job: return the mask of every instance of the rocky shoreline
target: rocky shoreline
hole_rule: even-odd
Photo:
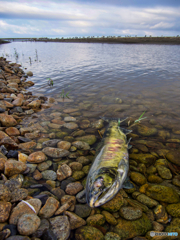
[[[179,157],[180,151],[165,149],[174,144],[174,142],[179,143],[180,139],[169,139],[169,145],[165,146],[161,143],[148,140],[141,140],[140,136],[150,137],[157,134],[163,138],[170,137],[169,132],[157,129],[155,121],[150,121],[150,126],[136,125],[137,134],[131,134],[133,141],[133,147],[130,152],[130,178],[135,187],[129,190],[122,189],[112,200],[98,208],[92,209],[86,204],[86,200],[82,197],[87,175],[96,151],[91,147],[100,140],[100,136],[105,131],[103,119],[89,121],[88,117],[81,120],[79,108],[71,108],[71,99],[57,99],[33,96],[31,92],[27,92],[27,88],[35,84],[26,79],[33,74],[30,72],[24,73],[18,64],[10,63],[1,57],[0,63],[0,170],[1,175],[0,184],[0,239],[15,240],[57,240],[73,239],[82,240],[108,240],[112,239],[119,240],[131,239],[135,240],[158,239],[179,239],[178,236],[171,237],[163,236],[150,237],[150,232],[176,232],[180,235],[180,177],[177,170],[180,165]],[[174,134],[179,134],[177,129]]]

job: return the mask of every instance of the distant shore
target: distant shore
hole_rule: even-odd
[[[9,43],[11,42],[9,41],[5,41],[7,40],[0,39],[0,44]]]
[[[60,42],[87,43],[104,43],[131,44],[170,44],[175,45],[180,44],[180,37],[178,36],[176,37],[84,37],[64,38],[58,38],[54,39],[50,38],[12,38],[0,39],[0,44],[2,40],[3,41],[11,41],[9,42],[16,41],[26,41],[45,42]]]

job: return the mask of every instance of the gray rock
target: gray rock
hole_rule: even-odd
[[[91,211],[91,209],[88,205],[82,204],[79,204],[75,205],[75,214],[82,218],[86,218],[90,215]]]
[[[50,220],[51,228],[53,232],[54,233],[58,240],[64,240],[68,239],[68,238],[70,234],[70,224],[68,220],[68,217],[66,216],[58,216],[56,217],[48,219]]]
[[[129,220],[135,220],[141,217],[142,217],[142,210],[137,208],[129,207],[130,206],[126,207],[121,207],[120,212],[120,214],[124,219]]]
[[[24,214],[19,218],[17,226],[18,230],[19,233],[23,235],[30,235],[36,231],[40,225],[40,221],[41,222],[39,217],[35,214]]]
[[[52,139],[54,140],[49,140],[42,143],[42,147],[44,148],[49,147],[57,147],[57,143],[62,140],[60,139]]]
[[[44,152],[47,156],[55,158],[58,158],[65,157],[69,155],[69,151],[63,149],[55,148],[47,147],[43,149],[42,152]]]
[[[51,180],[53,181],[56,180],[57,176],[56,172],[55,172],[52,170],[46,170],[42,172],[41,173],[44,179]]]
[[[80,141],[76,141],[71,144],[77,148],[77,149],[84,150],[89,150],[90,148],[89,144],[85,142]]]

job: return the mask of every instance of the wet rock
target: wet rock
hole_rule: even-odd
[[[17,98],[11,103],[15,106],[22,106],[24,101],[22,98]]]
[[[155,207],[154,210],[155,217],[157,222],[164,223],[165,225],[168,221],[168,215],[164,206],[160,205],[159,205]]]
[[[143,136],[151,136],[156,135],[158,131],[157,130],[156,128],[151,128],[143,125],[139,125],[138,128],[138,133]]]
[[[175,176],[172,181],[172,183],[176,186],[180,187],[180,176]]]
[[[33,72],[29,71],[25,74],[27,74],[27,76],[33,76]]]
[[[84,225],[86,225],[86,221],[74,213],[67,211],[65,211],[65,215],[67,215],[69,219],[70,225],[70,227],[72,230],[83,226]]]
[[[76,198],[79,203],[86,203],[86,191],[84,190],[80,192],[76,195]]]
[[[124,239],[129,238],[127,239],[135,237],[139,235],[143,235],[148,231],[152,229],[152,225],[151,222],[147,216],[143,213],[142,217],[138,219],[133,221],[129,221],[122,218],[120,218],[118,219],[118,223],[116,226],[112,226],[110,230],[116,233],[121,237]]]
[[[176,233],[176,237],[180,235],[180,219],[178,218],[174,218],[170,224],[170,225],[165,228],[165,231],[168,232],[175,232]],[[172,237],[171,238],[172,240]]]
[[[82,218],[86,218],[90,215],[91,211],[91,208],[87,205],[82,204],[79,204],[75,205],[75,214]]]
[[[62,181],[61,184],[61,189],[65,190],[68,184],[73,182],[76,180],[71,177],[69,177],[69,178]]]
[[[4,114],[0,114],[0,121],[3,127],[12,127],[17,125],[17,122],[12,116]]]
[[[95,240],[93,239],[100,240],[104,240],[104,236],[101,231],[94,227],[90,226],[84,226],[82,227],[77,229],[75,233],[75,236],[76,240]]]
[[[180,218],[180,203],[176,203],[178,204],[171,204],[166,207],[166,209],[168,213],[169,214],[173,217],[177,217]]]
[[[62,111],[65,113],[71,113],[79,111],[79,109],[75,108],[77,109],[73,108],[68,108]]]
[[[160,177],[156,175],[152,174],[148,176],[148,181],[151,183],[161,183],[163,181],[161,177]]]
[[[35,148],[36,144],[35,142],[31,141],[32,142],[28,142],[19,144],[19,148],[23,150],[28,150],[34,148]]]
[[[172,175],[170,170],[164,166],[158,165],[156,166],[158,167],[156,167],[160,176],[164,179],[172,179]]]
[[[89,145],[93,145],[96,141],[97,140],[95,135],[87,135],[85,136],[77,137],[76,140],[79,141],[85,142],[89,144]]]
[[[44,162],[47,158],[45,154],[41,151],[36,151],[38,152],[35,152],[29,155],[27,159],[28,162],[33,163],[39,163]]]
[[[153,226],[153,230],[156,231],[162,232],[164,230],[164,226],[161,224],[155,221],[152,222]]]
[[[56,180],[57,176],[56,172],[55,172],[52,170],[46,170],[42,172],[41,173],[43,178],[49,180],[54,180],[52,181]]]
[[[13,209],[10,216],[9,221],[10,224],[12,224],[16,225],[18,221],[19,218],[25,213],[29,213],[31,214],[35,212],[25,203],[23,202],[19,202],[21,203],[17,203],[19,204],[14,208]],[[34,208],[36,212],[37,215],[39,211],[42,203],[39,199],[31,199],[26,201],[31,204]]]
[[[10,213],[11,209],[11,205],[12,206],[10,202],[0,201],[0,214],[1,212],[0,217],[0,223],[6,222],[8,220]]]
[[[57,158],[65,157],[69,155],[69,151],[63,149],[55,148],[47,147],[42,150],[43,152],[44,153],[48,156],[50,157]]]
[[[19,136],[20,134],[20,132],[17,128],[13,127],[8,127],[10,128],[6,128],[5,132],[10,136]]]
[[[63,213],[67,210],[72,211],[74,211],[74,206],[76,202],[76,198],[73,196],[68,195],[64,195],[61,199],[61,203],[62,205],[55,213],[55,215],[58,215]]]
[[[80,141],[76,141],[71,144],[77,148],[77,149],[84,150],[89,150],[90,148],[89,144],[85,142]]]
[[[172,188],[164,186],[158,185],[151,185],[153,186],[148,186],[146,190],[146,195],[156,200],[169,203],[177,203],[179,201],[179,197],[176,191],[175,192]]]
[[[61,200],[61,199],[65,194],[65,192],[59,187],[55,188],[54,188],[50,191],[59,199],[57,200]]]
[[[72,182],[74,183],[69,183],[66,187],[65,192],[70,195],[75,195],[82,190],[83,190],[83,185],[79,182]]]
[[[0,145],[4,145],[7,149],[12,148],[16,148],[17,149],[18,148],[18,144],[11,138],[10,137],[6,137],[4,138],[0,141]]]
[[[66,141],[59,141],[57,145],[58,148],[62,149],[69,150],[71,146],[71,143]]]
[[[19,189],[14,190],[11,195],[12,195],[12,197],[11,202],[15,202],[19,201],[23,199],[27,199],[26,198],[28,195],[28,190],[23,188],[19,188]]]
[[[144,194],[139,194],[141,195],[138,195],[136,199],[141,203],[142,203],[147,206],[151,208],[157,206],[158,204],[158,202],[153,199],[149,197]]]
[[[76,131],[75,131],[71,134],[73,137],[84,136],[85,134],[84,130],[78,130]],[[80,124],[80,126],[81,126],[81,125]]]
[[[48,218],[52,217],[58,208],[59,206],[59,201],[58,201],[54,198],[53,197],[49,197],[46,202],[44,206],[43,206],[39,212],[39,216],[42,218]]]
[[[32,235],[32,237],[36,238],[40,238],[46,230],[48,230],[50,226],[49,221],[46,219],[41,219],[41,221],[40,225],[36,231],[36,233],[35,231]]]
[[[11,236],[13,236],[17,235],[17,229],[16,225],[10,224],[8,224],[4,226],[3,228],[4,229],[2,230],[9,229],[11,233]]]
[[[14,150],[9,150],[9,151],[6,156],[8,157],[6,158],[13,158],[17,159],[18,157],[18,151]]]
[[[71,171],[80,171],[82,168],[82,164],[78,162],[71,162],[73,163],[69,163],[69,167],[73,170]]]
[[[102,211],[102,215],[104,216],[106,221],[111,225],[116,225],[117,223],[117,221],[112,214],[106,211]]]
[[[33,174],[33,178],[36,180],[40,180],[42,177],[42,175],[37,169],[33,171],[34,173]],[[31,171],[30,171],[31,173],[33,172]]]
[[[83,178],[85,175],[86,174],[82,171],[74,171],[72,175],[72,176],[75,180],[79,180]]]
[[[39,108],[41,105],[41,100],[35,100],[31,102],[27,105],[27,106],[31,108]]]
[[[21,188],[22,184],[22,182],[17,179],[11,178],[13,179],[7,180],[5,183],[5,187],[6,185],[11,192],[12,192],[16,189],[17,189]]]
[[[72,171],[70,167],[66,164],[62,164],[64,165],[59,165],[57,172],[57,178],[60,182],[61,181],[67,178],[68,176],[69,178],[72,174]]]
[[[121,240],[121,238],[118,234],[111,232],[107,232],[104,238],[104,240]]]
[[[130,178],[131,176],[132,181],[139,185],[141,185],[145,184],[147,180],[145,179],[147,178],[143,177],[145,176],[140,173],[136,172],[131,172]]]
[[[157,172],[156,166],[155,168],[152,164],[151,166],[147,168],[147,174],[150,174],[148,175],[153,174]]]
[[[37,166],[38,170],[40,171],[44,171],[48,169],[50,169],[48,168],[52,165],[52,161],[47,161],[45,162],[39,163]]]
[[[40,225],[40,218],[35,214],[31,214],[27,213],[25,214],[24,214],[19,218],[17,226],[18,230],[19,233],[23,235],[30,235],[36,231]]]
[[[65,117],[64,120],[66,122],[72,122],[76,121],[76,118],[72,117]]]
[[[74,129],[78,128],[78,125],[77,124],[73,122],[71,122],[63,124],[64,127],[70,129]]]
[[[51,228],[53,232],[57,238],[57,240],[64,240],[68,239],[70,232],[70,224],[68,220],[68,217],[66,216],[58,216],[56,217],[48,219],[50,220]]]
[[[130,159],[132,159],[136,160],[136,161],[144,164],[148,166],[153,164],[156,158],[154,155],[150,154],[130,154]]]
[[[110,212],[116,212],[123,206],[124,202],[124,200],[121,194],[118,192],[115,197],[106,203],[101,206],[102,209],[107,211]]]
[[[23,173],[26,169],[27,167],[25,163],[14,160],[9,160],[5,162],[5,171],[4,171],[6,176],[12,176],[16,174]]]
[[[49,140],[42,143],[42,147],[44,148],[49,147],[56,147],[58,142],[61,140],[59,139],[52,139],[54,140]]]
[[[171,150],[173,151],[169,151],[166,155],[166,158],[171,162],[179,166],[180,166],[180,151],[176,150],[177,151]]]
[[[8,136],[5,132],[1,131],[0,132],[0,140],[1,140],[6,137]]]
[[[121,217],[122,217],[127,220],[135,220],[141,217],[142,217],[142,210],[138,209],[139,208],[127,207],[121,207],[119,212],[120,212]]]
[[[4,158],[0,158],[0,171],[4,172],[4,168],[6,160]]]
[[[101,119],[97,120],[97,121],[92,123],[91,126],[92,128],[99,129],[103,128],[104,126],[103,121],[104,123],[103,119]]]

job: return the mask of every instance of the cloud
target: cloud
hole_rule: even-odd
[[[73,2],[66,0],[62,1],[54,0],[53,1],[41,0],[37,1],[33,0],[31,2],[26,0],[8,0],[4,1],[0,1],[0,18],[1,36],[3,37],[10,36],[10,34],[20,36],[27,36],[31,35],[32,37],[45,36],[51,37],[66,36],[98,35],[140,35],[142,36],[146,34],[154,35],[158,35],[158,32],[164,35],[177,35],[180,28],[179,24],[180,20],[180,6],[172,7],[176,4],[172,0],[172,6],[167,6],[170,1],[152,0],[152,5],[143,3],[148,1],[134,0],[135,1],[123,0],[119,1],[113,0],[110,2],[98,0],[95,3],[94,1],[78,0]],[[164,5],[159,6],[160,3]]]

